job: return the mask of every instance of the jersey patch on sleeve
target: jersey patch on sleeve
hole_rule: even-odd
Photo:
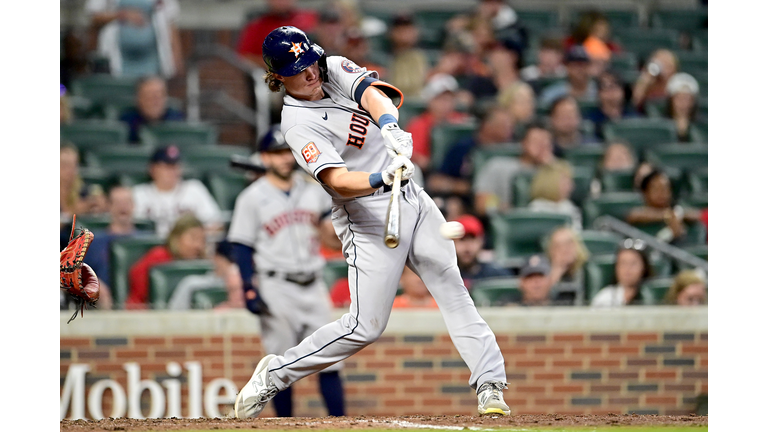
[[[359,66],[352,61],[347,59],[346,59],[342,61],[341,65],[342,69],[348,73],[356,73],[364,71],[366,69]]]
[[[317,147],[314,142],[310,142],[302,148],[301,153],[306,163],[308,164],[316,162],[319,157],[321,153]]]

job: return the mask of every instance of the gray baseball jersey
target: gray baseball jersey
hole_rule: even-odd
[[[282,353],[331,320],[331,305],[327,287],[322,278],[323,259],[319,251],[319,239],[318,222],[323,215],[330,211],[331,199],[320,186],[300,173],[294,173],[292,189],[287,193],[272,185],[266,177],[262,177],[243,190],[237,198],[227,240],[253,247],[260,295],[269,307],[271,313],[260,315],[262,344],[267,353]],[[315,274],[315,281],[304,286],[286,279],[286,275],[293,273]],[[340,362],[327,370],[338,370],[343,366]]]
[[[343,198],[329,188],[324,187],[333,198],[332,220],[349,267],[350,311],[337,320],[322,327],[293,348],[274,358],[269,364],[270,375],[279,390],[283,390],[299,379],[344,359],[377,340],[386,327],[402,270],[406,264],[419,275],[435,299],[443,315],[449,333],[463,359],[471,371],[469,385],[474,388],[488,381],[506,381],[504,361],[492,331],[477,311],[459,273],[454,243],[439,235],[439,226],[446,221],[435,203],[419,185],[410,180],[402,189],[400,245],[392,250],[384,245],[383,236],[390,193],[382,187],[370,195],[356,198]],[[282,114],[282,130],[300,166],[315,178],[325,168],[346,166],[349,171],[381,172],[390,162],[378,124],[355,102],[355,94],[360,95],[358,87],[367,76],[376,78],[378,73],[361,68],[343,57],[327,57],[327,82],[321,84],[326,96],[318,101],[299,100],[286,94]]]

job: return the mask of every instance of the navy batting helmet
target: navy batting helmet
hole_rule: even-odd
[[[273,125],[260,141],[258,150],[261,152],[272,151],[276,151],[290,148],[285,139],[281,131],[281,127],[278,123],[277,125]]]
[[[318,44],[312,44],[306,34],[301,30],[292,26],[282,26],[270,32],[263,42],[263,59],[271,72],[284,76],[292,76],[301,72],[319,60],[324,55],[324,51]]]

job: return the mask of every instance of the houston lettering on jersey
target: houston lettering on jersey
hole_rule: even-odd
[[[348,136],[348,140],[346,145],[356,146],[360,150],[364,144],[367,133],[367,126],[371,123],[368,119],[356,113],[353,112],[349,128],[351,132]]]
[[[296,209],[279,214],[271,220],[263,225],[263,229],[272,237],[282,229],[291,224],[307,224],[317,226],[319,219],[319,215],[315,212],[302,209]]]

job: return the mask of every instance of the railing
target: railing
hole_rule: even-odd
[[[708,272],[708,262],[684,250],[660,241],[656,238],[622,221],[611,216],[599,216],[593,223],[594,228],[600,230],[608,230],[616,232],[625,236],[642,240],[651,248],[678,261],[692,266]]]
[[[212,102],[219,105],[245,122],[256,128],[257,140],[263,136],[270,127],[269,92],[267,85],[261,78],[266,71],[253,63],[242,58],[236,53],[224,45],[208,45],[197,48],[189,60],[187,74],[187,114],[189,121],[200,121],[200,107],[203,102]],[[217,58],[224,61],[242,72],[253,77],[256,109],[254,110],[238,101],[223,91],[212,92],[205,95],[201,92],[200,83],[200,63],[211,58]]]

